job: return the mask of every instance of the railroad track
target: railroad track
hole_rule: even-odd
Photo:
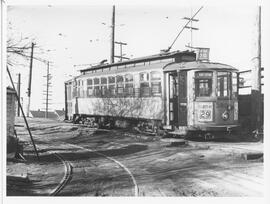
[[[72,167],[70,163],[71,162],[66,161],[59,153],[53,152],[53,153],[63,164],[65,168],[65,171],[64,176],[58,186],[53,190],[51,192],[49,195],[51,196],[55,196],[59,195],[59,194],[68,183],[71,180],[73,171],[72,172]]]
[[[49,196],[58,196],[63,189],[67,186],[69,182],[72,178],[73,172],[72,168],[73,168],[70,162],[66,160],[65,159],[60,153],[49,151],[53,154],[63,163],[64,167],[64,175],[62,179],[58,185],[49,193]],[[64,145],[77,148],[86,151],[90,152],[103,157],[115,163],[123,169],[128,174],[131,179],[134,186],[134,196],[139,196],[139,188],[138,186],[135,178],[129,169],[123,164],[119,161],[111,157],[97,151],[77,145],[72,144],[68,143],[61,143]],[[120,143],[116,143],[114,144],[118,144]]]
[[[86,148],[81,146],[68,143],[65,143],[66,145],[77,148],[93,153],[97,155],[102,156],[111,161],[112,161],[118,165],[123,169],[125,170],[130,177],[133,183],[134,187],[134,196],[139,196],[139,188],[138,186],[135,178],[129,169],[123,164],[119,161],[111,157],[97,151],[93,150],[89,148]]]
[[[63,163],[65,171],[64,172],[64,176],[60,182],[57,186],[57,187],[52,190],[49,194],[49,196],[55,196],[59,195],[59,194],[64,188],[68,183],[71,180],[73,172],[72,170],[72,166],[70,162],[65,160],[63,156],[60,156],[62,155],[58,153],[53,151],[48,151],[56,157]],[[51,144],[44,142],[48,145],[50,145]]]

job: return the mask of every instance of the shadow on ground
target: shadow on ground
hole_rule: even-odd
[[[88,151],[78,152],[77,149],[69,149],[69,152],[60,152],[61,156],[66,160],[73,161],[77,161],[87,159],[91,159],[105,157],[101,155],[98,154],[104,154],[104,155],[113,157],[114,156],[119,156],[133,154],[142,151],[146,150],[148,147],[147,145],[135,144],[133,145],[129,145],[121,148],[115,149],[109,149],[105,150],[93,151],[92,152]],[[55,156],[51,154],[44,154],[39,156],[41,160],[38,160],[36,156],[35,157],[34,152],[30,152],[28,153],[33,153],[27,157],[27,161],[30,162],[35,162],[39,163],[40,162],[44,163],[49,162],[61,162],[58,160],[60,159]],[[50,149],[46,151],[49,151],[53,149]],[[47,150],[41,150],[44,152]]]

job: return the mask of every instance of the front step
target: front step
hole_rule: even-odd
[[[188,144],[188,141],[184,140],[186,139],[182,139],[176,138],[178,139],[174,138],[164,138],[166,139],[161,139],[161,141],[167,143],[167,145],[165,146],[170,147],[184,146]]]
[[[181,126],[177,128],[173,131],[168,132],[168,135],[171,135],[172,137],[183,138],[187,135],[187,127],[185,126]]]

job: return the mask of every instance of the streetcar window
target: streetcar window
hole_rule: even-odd
[[[115,77],[109,77],[109,81],[110,85],[111,83],[115,83]]]
[[[106,77],[102,77],[101,80],[101,92],[102,96],[106,96],[107,94],[107,78]]]
[[[156,71],[152,71],[154,72],[151,72],[151,92],[152,96],[160,96],[161,94],[161,73]]]
[[[82,97],[81,90],[81,82],[82,81],[78,80],[77,91],[77,97]]]
[[[71,92],[72,94],[71,90],[73,88],[69,85],[67,85],[67,100],[71,100],[72,98]]]
[[[101,84],[107,84],[107,78],[106,77],[102,77],[101,80]]]
[[[93,91],[95,96],[98,97],[99,97],[101,93],[100,90],[100,86],[99,82],[100,84],[100,79],[98,78],[94,78],[94,90]]]
[[[87,79],[87,97],[89,97],[93,95],[93,80],[91,79]]]
[[[99,84],[99,80],[100,82],[99,78],[94,78],[94,85],[95,85]]]
[[[142,97],[149,96],[150,96],[149,78],[149,74],[147,73],[140,73],[140,94]]]
[[[229,72],[218,72],[217,75],[217,80],[218,86],[217,93],[218,97],[228,97],[230,93],[231,87],[231,82],[230,77],[231,79],[231,73]]]
[[[116,79],[117,83],[120,83],[124,81],[124,80],[123,76],[117,76]]]
[[[97,97],[101,96],[100,95],[100,86],[94,86],[94,95]]]
[[[125,95],[130,96],[134,95],[133,94],[133,75],[131,74],[126,74],[125,77]]]
[[[83,80],[80,80],[79,82],[78,91],[78,95],[79,93],[78,97],[84,97],[84,91]]]
[[[212,92],[212,72],[196,72],[195,77],[195,93],[196,97],[207,97],[211,96]]]
[[[140,73],[140,80],[141,82],[148,81],[149,81],[149,74],[147,73]]]
[[[232,73],[232,89],[233,97],[237,97],[238,93],[236,92],[238,92],[237,85],[237,73]]]
[[[87,79],[87,85],[92,85],[93,84],[93,80],[91,79]]]
[[[108,77],[109,85],[108,83],[109,94],[110,96],[114,96],[115,94],[115,77],[111,76],[112,77]]]
[[[73,98],[76,97],[77,97],[77,84],[76,79],[73,83]]]
[[[116,77],[117,89],[117,94],[119,95],[123,95],[124,91],[124,82],[123,84],[124,80],[124,77],[122,76],[118,76]]]
[[[156,80],[161,80],[161,73],[156,71],[152,71],[154,72],[151,72],[151,81]]]
[[[126,74],[125,77],[125,81],[126,83],[133,82],[133,75],[131,74]]]

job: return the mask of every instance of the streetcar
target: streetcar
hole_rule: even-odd
[[[238,127],[238,106],[237,69],[227,64],[198,60],[194,51],[173,51],[175,52],[164,53],[108,64],[103,63],[80,70],[81,74],[65,82],[65,102],[66,118],[77,122],[91,125],[95,124],[99,126],[136,126],[141,127],[145,126],[154,131],[166,129],[186,135],[191,135],[194,133],[199,133],[205,136],[210,135],[215,132],[225,132],[229,133]]]

